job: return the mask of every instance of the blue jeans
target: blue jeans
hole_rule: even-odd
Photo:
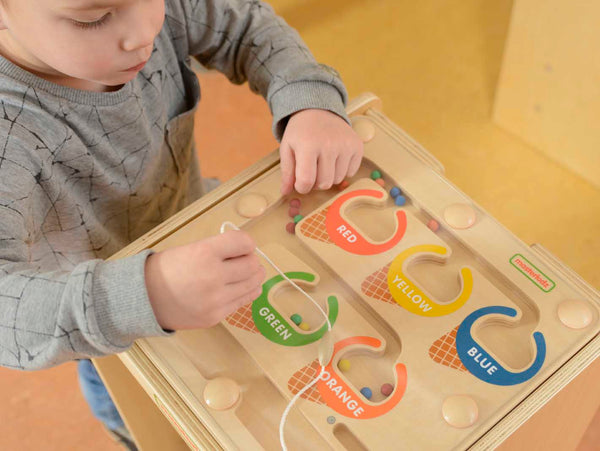
[[[90,360],[78,360],[78,378],[82,392],[94,416],[99,420],[110,430],[116,430],[124,427],[124,423],[102,381],[95,368]]]

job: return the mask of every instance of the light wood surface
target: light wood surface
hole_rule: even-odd
[[[138,447],[143,451],[160,450],[187,450],[188,447],[176,431],[169,423],[164,414],[160,411],[121,361],[116,355],[94,359],[93,362],[117,407],[127,427],[131,433]]]
[[[394,409],[367,422],[337,415],[335,428],[324,422],[333,412],[319,403],[301,401],[287,425],[290,443],[335,447],[366,445],[375,448],[388,445],[396,432],[424,446],[465,448],[483,438],[496,444],[517,428],[526,418],[597,356],[598,342],[585,355],[572,357],[598,332],[598,294],[541,249],[530,249],[487,216],[486,212],[440,176],[441,168],[432,157],[377,110],[370,109],[365,116],[378,128],[374,138],[367,143],[365,165],[347,192],[364,189],[386,193],[367,176],[375,167],[383,172],[387,191],[394,184],[400,185],[410,202],[398,210],[387,197],[379,208],[372,209],[372,202],[360,198],[349,212],[352,223],[375,243],[384,242],[399,229],[392,212],[402,210],[408,218],[409,228],[400,246],[360,259],[347,255],[335,246],[302,236],[302,224],[343,194],[332,192],[314,193],[301,199],[307,217],[298,224],[298,238],[284,231],[287,209],[286,200],[278,197],[279,169],[270,158],[222,190],[202,200],[118,254],[123,256],[150,246],[160,250],[216,233],[226,219],[244,228],[286,269],[318,275],[312,292],[339,298],[339,314],[334,331],[336,342],[361,332],[384,343],[381,349],[370,356],[366,348],[349,349],[356,371],[348,374],[347,386],[358,388],[365,381],[374,386],[397,364],[407,365],[411,387]],[[144,354],[154,366],[150,377],[130,363],[130,369],[146,379],[145,390],[164,399],[178,399],[174,405],[168,405],[176,425],[187,429],[187,435],[195,444],[206,444],[206,436],[224,446],[276,449],[278,419],[292,393],[287,387],[291,374],[316,359],[315,344],[284,349],[264,339],[263,335],[242,329],[232,320],[212,329],[179,333],[169,339],[139,340],[136,346],[137,359]],[[518,314],[513,321],[494,319],[474,332],[503,366],[516,372],[530,366],[535,356],[530,336],[534,330],[543,330],[548,350],[543,369],[526,383],[500,389],[463,372],[437,364],[426,354],[433,342],[459,325],[466,314],[489,304],[494,299],[493,305],[513,306]],[[406,311],[398,305],[367,297],[360,282],[392,261],[400,249],[411,249],[421,244],[436,244],[452,253],[448,261],[432,254],[407,259],[403,267],[441,311],[459,299],[469,270],[476,282],[472,299],[434,321]],[[455,429],[442,422],[440,409],[445,396],[468,393],[480,404],[480,419],[471,429]],[[236,380],[243,389],[240,403],[228,411],[212,412],[201,397],[207,382],[222,375]],[[558,322],[555,311],[561,300],[574,297],[586,299],[593,313],[593,324],[581,331],[570,331]],[[475,226],[460,232],[445,226],[436,234],[425,226],[432,217],[442,224],[445,207],[457,202],[468,203],[478,213]],[[557,286],[547,294],[507,262],[518,251],[554,280]],[[241,218],[235,205],[248,193],[263,195],[269,205],[262,218]],[[302,313],[310,327],[306,334],[315,334],[324,322],[317,312],[287,289],[284,298],[305,309]],[[273,293],[273,305],[288,315],[294,312]],[[550,375],[544,396],[527,396]],[[372,401],[363,401],[366,409],[379,408],[386,400],[376,396]],[[566,361],[578,363],[568,370],[569,377],[555,378]],[[432,273],[431,261],[431,257],[443,264],[441,269]],[[524,400],[530,403],[529,411],[518,413],[518,407]],[[165,381],[159,390],[149,382],[163,377]],[[430,409],[418,408],[425,398],[431,400]],[[426,429],[415,433],[415,424]],[[373,433],[384,429],[391,434]]]
[[[600,3],[586,0],[560,1],[515,0],[513,7],[511,22],[494,105],[494,119],[497,124],[514,133],[564,166],[569,168],[596,186],[600,187],[600,129],[598,122],[600,111],[600,60],[594,56],[600,54],[600,31],[597,25],[600,14]]]

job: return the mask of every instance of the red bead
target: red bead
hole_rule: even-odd
[[[374,181],[382,187],[385,187],[385,181],[381,178],[379,178]]]
[[[393,392],[394,388],[391,384],[387,383],[386,383],[381,386],[381,392],[384,396],[388,396]]]
[[[286,224],[286,231],[291,234],[295,234],[295,228],[296,224],[294,222],[290,222]]]
[[[291,207],[300,209],[301,203],[300,199],[296,198],[292,199],[291,199],[289,204],[290,206]]]
[[[300,209],[297,207],[290,206],[289,210],[288,211],[288,215],[292,218],[293,218],[300,213]]]

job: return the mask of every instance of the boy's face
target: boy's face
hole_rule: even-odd
[[[88,86],[95,90],[104,86],[115,86],[123,84],[135,77],[152,52],[153,42],[162,27],[164,16],[164,0],[2,0],[0,7],[0,17],[5,30],[0,31],[0,48],[5,56],[27,69],[45,78],[84,89]]]

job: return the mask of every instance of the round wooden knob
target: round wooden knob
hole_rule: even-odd
[[[590,324],[593,318],[592,315],[592,311],[588,305],[583,301],[579,300],[568,300],[560,303],[557,310],[558,317],[563,324],[568,327],[574,329],[580,329],[584,328]]]
[[[445,421],[450,425],[456,428],[465,428],[471,426],[477,421],[478,415],[478,407],[475,401],[471,397],[464,395],[454,395],[446,398],[442,406],[442,414]]]
[[[213,409],[218,410],[225,410],[230,408],[235,405],[239,398],[240,394],[240,388],[238,384],[231,379],[224,377],[218,377],[211,380],[206,384],[203,395],[207,405]]]
[[[268,201],[264,196],[254,193],[250,193],[242,196],[237,200],[236,206],[236,210],[238,213],[240,215],[247,218],[253,218],[261,215],[266,209],[268,205]]]
[[[476,222],[476,212],[470,205],[463,203],[456,203],[458,204],[453,204],[447,207],[444,212],[444,219],[452,228],[459,229],[465,229],[470,227]]]
[[[375,135],[375,125],[368,119],[364,117],[357,117],[351,119],[353,129],[365,143],[371,140]]]

